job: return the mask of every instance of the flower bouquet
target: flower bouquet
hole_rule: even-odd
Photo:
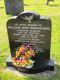
[[[14,57],[12,57],[12,61],[14,65],[21,67],[29,68],[33,67],[33,64],[34,62],[31,58],[35,56],[35,52],[34,51],[30,46],[29,44],[24,44],[23,46],[22,44],[18,51],[17,50],[15,54],[17,55]]]

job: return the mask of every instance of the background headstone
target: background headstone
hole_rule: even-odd
[[[12,56],[8,58],[7,63],[8,66],[12,66],[12,65],[19,70],[24,72],[31,73],[36,72],[40,72],[46,70],[54,70],[54,65],[53,60],[50,60],[50,54],[51,38],[51,25],[52,27],[51,21],[48,17],[42,16],[39,15],[39,14],[31,12],[24,12],[22,13],[18,16],[9,20],[7,23],[7,27],[9,40],[11,53],[11,55]],[[36,54],[35,55],[32,59],[34,62],[32,68],[22,67],[16,66],[13,64],[12,63],[11,57],[13,57],[14,57],[17,55],[15,54],[18,49],[19,51],[19,47],[20,48],[22,44],[29,44]]]
[[[24,11],[24,5],[23,0],[4,0],[5,2],[5,4],[6,14],[18,15],[19,13]]]

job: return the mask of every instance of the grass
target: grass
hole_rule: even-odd
[[[49,78],[47,77],[42,77],[36,78],[25,76],[20,76],[22,77],[15,75],[17,74],[13,74],[10,72],[4,72],[5,68],[7,67],[6,64],[6,60],[8,56],[10,53],[8,41],[7,33],[6,24],[7,20],[11,18],[11,15],[6,15],[5,13],[4,0],[0,0],[0,80],[35,80],[33,79],[38,80],[60,80],[60,0],[55,0],[54,2],[50,2],[49,5],[46,5],[46,0],[31,0],[27,1],[29,0],[24,0],[24,10],[27,11],[34,11],[40,14],[40,15],[44,15],[50,17],[52,21],[52,32],[51,47],[51,56],[54,60],[56,64],[55,66],[55,70],[56,72],[55,76]]]

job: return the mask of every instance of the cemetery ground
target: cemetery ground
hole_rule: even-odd
[[[45,76],[44,77],[42,76],[38,77],[34,78],[36,77],[21,76],[17,74],[12,73],[14,72],[9,71],[5,71],[7,67],[6,64],[6,60],[10,53],[8,41],[7,32],[6,24],[7,20],[11,18],[13,16],[9,15],[6,15],[5,13],[4,0],[0,0],[0,80],[60,80],[60,0],[55,0],[54,2],[50,2],[49,5],[46,5],[46,0],[31,0],[27,1],[29,0],[24,0],[24,10],[27,11],[27,10],[30,11],[34,11],[40,14],[40,15],[44,15],[50,17],[52,21],[52,31],[51,46],[51,58],[53,58],[55,62],[55,72],[56,74],[55,75],[51,77]]]

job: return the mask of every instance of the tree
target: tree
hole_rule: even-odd
[[[53,1],[55,0],[47,0],[47,6],[49,3],[49,1],[55,2]]]

